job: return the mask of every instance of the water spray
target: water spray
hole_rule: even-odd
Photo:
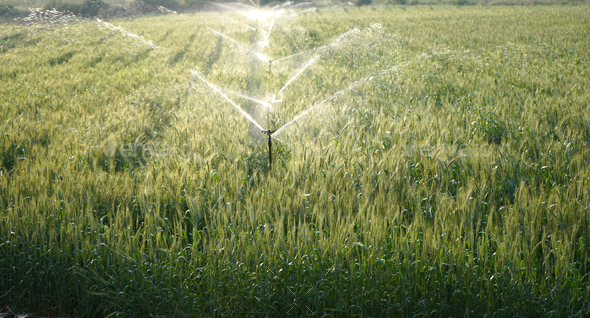
[[[256,47],[260,47],[264,48],[268,43],[270,33],[273,29],[274,19],[271,22],[261,27],[255,28],[249,26],[251,29],[258,30],[269,25],[270,26],[264,37],[264,42],[255,42],[253,47],[247,52],[254,50],[250,56],[253,59],[260,60],[263,68],[263,62],[268,62],[268,73],[269,79],[272,79],[272,69],[273,63],[278,63],[282,61],[290,59],[303,54],[315,52],[314,56],[300,67],[287,81],[280,89],[277,93],[280,99],[276,100],[276,95],[273,94],[270,100],[267,98],[259,99],[233,91],[226,91],[227,93],[256,103],[267,108],[267,120],[266,127],[264,127],[236,102],[229,98],[223,90],[212,83],[196,70],[191,71],[194,76],[198,78],[219,95],[239,112],[242,116],[248,120],[268,138],[268,176],[272,171],[273,158],[272,151],[272,138],[284,144],[285,142],[277,138],[278,134],[295,123],[300,119],[333,100],[354,89],[361,84],[369,82],[383,74],[396,70],[396,68],[375,73],[371,72],[372,76],[357,80],[348,87],[337,92],[312,105],[302,112],[295,116],[292,120],[281,126],[271,130],[271,109],[275,103],[280,103],[284,100],[279,96],[295,81],[317,62],[322,55],[327,52],[330,48],[339,46],[353,36],[357,36],[360,31],[356,28],[337,37],[329,43],[325,45],[315,49],[297,53],[280,58],[273,58],[260,53]],[[272,15],[267,12],[258,10],[247,11],[235,11],[250,17],[257,24],[259,20]],[[218,31],[208,28],[212,32],[237,44],[243,46],[240,42]],[[263,113],[261,117],[257,120],[263,120]],[[248,0],[252,3],[258,0]],[[279,68],[276,71],[280,72]]]
[[[272,170],[272,134],[275,132],[270,129],[270,111],[272,103],[272,101],[271,101],[267,108],[267,124],[268,130],[263,130],[262,132],[268,136],[268,172],[270,176],[270,174]],[[269,60],[269,75],[270,73],[270,64],[271,62]],[[274,101],[274,97],[273,95],[273,99]]]
[[[315,63],[315,62],[320,56],[321,55],[316,55],[316,56],[307,62],[294,76],[290,78],[284,86],[279,90],[278,94],[280,94],[294,81],[310,66]]]

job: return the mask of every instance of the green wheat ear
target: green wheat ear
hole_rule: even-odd
[[[111,142],[105,147],[104,154],[108,157],[114,157],[117,151],[117,145],[115,142]]]

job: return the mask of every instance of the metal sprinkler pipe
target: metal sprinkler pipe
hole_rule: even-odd
[[[269,129],[270,130],[263,130],[262,133],[266,134],[268,137],[268,168],[269,174],[272,170],[272,134],[275,132],[273,131]]]

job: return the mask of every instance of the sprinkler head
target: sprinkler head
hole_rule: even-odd
[[[275,132],[275,131],[268,129],[270,130],[263,130],[261,131],[262,133],[267,135],[270,136]]]

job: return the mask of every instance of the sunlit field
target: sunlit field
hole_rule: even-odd
[[[62,26],[3,24],[0,30],[0,304],[18,313],[32,312],[42,316],[66,317],[358,316],[364,317],[590,317],[590,94],[590,6],[496,7],[413,6],[316,8],[301,6],[259,10],[230,4],[223,11],[80,22]],[[268,137],[272,140],[273,166],[269,169]]]

